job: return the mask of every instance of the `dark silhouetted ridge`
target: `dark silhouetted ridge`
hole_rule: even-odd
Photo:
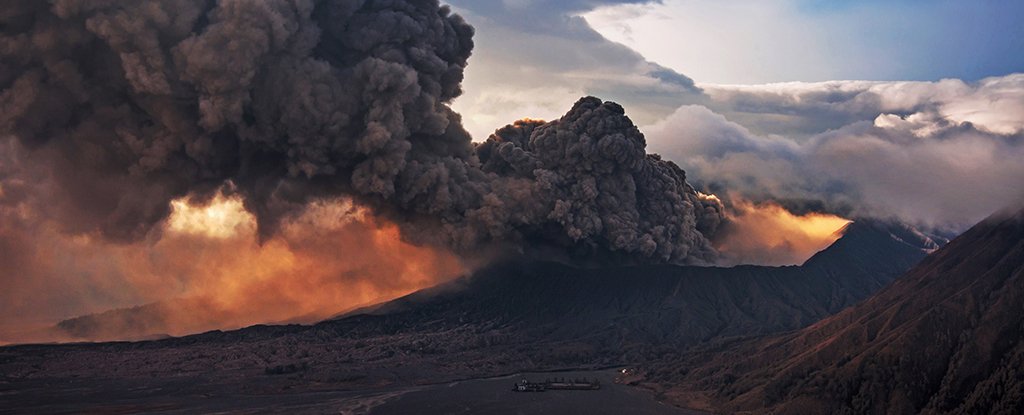
[[[363,325],[370,319],[384,326],[417,328],[465,324],[512,326],[539,339],[570,339],[606,336],[605,343],[624,348],[633,343],[687,346],[718,337],[751,336],[800,328],[860,301],[918,262],[938,244],[903,225],[863,219],[848,226],[841,239],[800,266],[686,267],[666,265],[582,268],[552,262],[506,261],[481,269],[473,276],[352,313],[338,323],[355,318]]]
[[[843,312],[792,334],[709,349],[652,368],[649,379],[672,387],[667,393],[681,405],[700,406],[722,412],[745,411],[783,413],[1024,413],[1024,257],[1024,210],[1013,213],[1000,213],[984,221],[923,260],[908,273],[867,300]]]

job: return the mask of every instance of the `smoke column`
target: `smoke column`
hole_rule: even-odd
[[[1,183],[5,193],[26,188],[28,174],[40,179],[17,200],[59,221],[65,233],[101,235],[112,241],[140,241],[169,216],[171,201],[185,197],[207,201],[220,192],[242,200],[263,239],[276,235],[285,219],[297,217],[315,201],[347,196],[400,228],[403,239],[471,253],[490,245],[522,252],[560,251],[577,258],[608,257],[623,261],[705,263],[716,258],[708,239],[722,219],[721,204],[691,189],[681,168],[646,152],[646,141],[618,105],[584,97],[564,117],[548,123],[520,122],[501,129],[480,145],[475,145],[448,104],[457,96],[472,47],[473,28],[435,0],[170,0],[139,2],[135,0],[8,1],[0,12],[0,136],[16,139],[27,155],[0,167]]]

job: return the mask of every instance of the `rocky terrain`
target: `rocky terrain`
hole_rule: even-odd
[[[1024,253],[1024,210],[996,215],[979,224],[921,262],[908,273],[866,301],[804,329],[761,339],[717,342],[687,354],[668,356],[649,364],[645,381],[677,404],[721,412],[790,413],[964,413],[1015,414],[1024,412]]]
[[[580,268],[549,262],[505,261],[478,271],[476,275],[314,325],[254,326],[246,329],[143,342],[11,346],[0,350],[0,398],[5,407],[37,412],[89,408],[89,401],[103,409],[123,399],[128,407],[151,404],[172,406],[190,399],[377,391],[535,370],[582,369],[635,364],[673,354],[709,340],[772,333],[803,327],[862,299],[917,262],[936,245],[933,241],[894,224],[866,221],[850,224],[842,238],[802,266],[713,268],[666,266]],[[167,401],[168,390],[182,399]]]

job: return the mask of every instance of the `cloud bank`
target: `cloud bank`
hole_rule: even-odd
[[[958,230],[1021,198],[1024,169],[1024,73],[967,83],[959,80],[932,82],[844,82],[771,84],[760,86],[718,86],[705,88],[722,114],[703,106],[683,106],[666,119],[645,129],[653,150],[678,162],[712,189],[725,189],[754,200],[778,199],[792,207],[804,206],[845,215],[892,217],[937,228]]]

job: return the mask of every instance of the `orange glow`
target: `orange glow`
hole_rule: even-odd
[[[252,231],[255,227],[255,218],[245,210],[240,198],[228,198],[219,194],[206,205],[194,206],[185,199],[171,201],[172,213],[167,222],[167,227],[170,231],[188,234],[203,235],[214,238],[227,238],[242,232]]]
[[[803,215],[795,215],[777,204],[769,202],[756,204],[742,199],[733,198],[732,212],[727,215],[730,223],[715,247],[726,257],[728,262],[765,265],[790,265],[803,263],[814,254],[836,241],[841,236],[838,232],[851,221],[835,215],[820,213],[810,213]]]
[[[64,333],[35,332],[31,337],[11,334],[26,328],[0,326],[0,341],[113,340],[157,333],[181,335],[215,329],[231,329],[260,323],[315,322],[358,307],[391,299],[437,284],[466,273],[462,263],[450,252],[430,247],[416,246],[402,241],[397,225],[380,220],[345,199],[313,203],[303,214],[285,221],[278,235],[259,243],[253,216],[244,210],[240,200],[219,196],[203,206],[177,199],[159,240],[128,245],[111,244],[86,236],[72,237],[49,231],[44,235],[21,234],[25,246],[34,250],[25,254],[25,262],[12,265],[36,273],[26,291],[37,293],[32,302],[60,304],[63,295],[71,295],[82,304],[68,305],[63,318],[144,304],[152,304],[127,314],[108,313],[88,334],[70,338]],[[16,315],[34,307],[7,304]]]
[[[285,223],[279,236],[258,244],[251,215],[241,209],[241,201],[222,199],[202,208],[186,207],[181,211],[199,220],[189,220],[188,232],[163,238],[155,248],[169,257],[155,264],[148,258],[132,257],[124,264],[145,273],[166,274],[168,269],[178,268],[175,275],[163,276],[186,281],[179,296],[201,305],[185,309],[170,310],[164,319],[169,322],[171,335],[215,328],[229,328],[261,323],[288,321],[313,322],[353,308],[394,298],[441,282],[464,272],[459,261],[449,253],[432,248],[415,246],[402,241],[397,225],[379,221],[347,201],[333,201],[314,204],[304,214]],[[173,229],[173,220],[167,226]]]
[[[542,119],[538,119],[526,117],[520,119],[515,121],[515,124],[519,124],[538,123],[545,123],[546,121]]]

